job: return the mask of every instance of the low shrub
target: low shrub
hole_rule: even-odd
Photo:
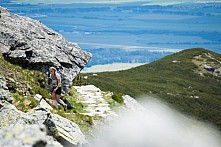
[[[122,96],[124,95],[120,93],[115,93],[112,95],[112,99],[113,99],[117,102],[121,104],[125,103],[124,102],[124,100]]]

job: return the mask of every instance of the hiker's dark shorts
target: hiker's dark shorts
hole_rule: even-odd
[[[59,95],[61,95],[61,87],[58,87],[58,88],[55,93]],[[56,87],[53,87],[52,89],[52,93],[53,91]]]

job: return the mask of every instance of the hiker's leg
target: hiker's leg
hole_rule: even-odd
[[[52,99],[55,100],[56,100],[56,93],[54,92],[52,92]]]
[[[57,102],[58,102],[63,105],[64,109],[65,112],[67,109],[67,104],[65,104],[63,100],[59,98],[61,97],[57,94],[56,93],[56,98]]]
[[[52,91],[52,100],[56,100],[56,92],[54,90],[56,87],[53,86]]]
[[[62,101],[64,100],[60,99],[60,97],[57,93],[56,95],[56,100],[61,104],[64,106],[67,105]]]
[[[56,93],[54,92],[52,92],[52,96],[53,104],[54,104],[57,109],[58,107],[58,103],[56,99]]]

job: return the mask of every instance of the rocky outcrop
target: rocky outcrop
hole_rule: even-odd
[[[87,143],[84,136],[80,130],[77,124],[74,123],[56,114],[52,114],[45,120],[44,124],[48,127],[49,132],[61,143],[65,146],[81,146],[86,144]]]
[[[11,126],[7,128],[0,130],[0,146],[3,147],[23,147],[21,146],[30,147],[62,147],[62,145],[58,142],[53,139],[53,137],[47,135],[45,126],[44,125],[38,126],[40,125],[14,125],[16,126]]]
[[[51,113],[52,108],[39,94],[35,95],[35,99],[39,101],[39,105],[33,109],[26,113],[19,111],[14,105],[10,104],[13,100],[13,98],[7,89],[7,88],[4,76],[0,76],[0,146],[42,146],[77,146],[86,144],[87,142],[84,135],[81,131],[78,125],[71,121],[56,114]]]
[[[16,109],[13,105],[5,103],[1,109],[0,110],[0,129],[1,127],[0,136],[0,142],[4,142],[8,141],[12,143],[13,144],[14,143],[12,138],[13,134],[16,134],[22,130],[26,130],[24,134],[26,136],[30,135],[32,136],[33,135],[32,141],[34,141],[31,143],[39,143],[37,142],[45,143],[45,140],[46,139],[42,140],[43,138],[38,135],[34,136],[35,132],[32,131],[35,131],[39,132],[43,129],[41,129],[42,125],[46,127],[47,130],[46,133],[44,131],[42,132],[43,136],[47,136],[47,138],[51,138],[48,136],[51,136],[64,146],[72,146],[83,145],[87,143],[85,137],[78,126],[78,125],[56,114],[52,114],[51,112],[46,109],[39,107],[36,108],[27,113],[22,112]],[[19,144],[20,143],[24,141],[22,140],[26,138],[21,138],[14,136],[15,140],[14,141],[18,140]],[[3,132],[5,130],[10,130],[14,128],[14,129],[19,129],[14,131],[8,134]],[[5,136],[9,135],[11,134],[10,138],[5,137]],[[32,127],[28,125],[30,125],[35,125]],[[46,142],[47,144],[51,144],[50,142],[48,143]],[[34,130],[30,129],[35,128]],[[35,126],[37,125],[38,127]]]
[[[51,113],[52,108],[42,96],[37,93],[34,98],[39,101],[39,105],[32,109],[26,113],[20,111],[13,105],[10,103],[14,103],[12,94],[9,91],[6,82],[6,78],[0,74],[0,147],[15,146],[25,146],[29,147],[34,146],[38,147],[41,146],[66,146],[78,146],[86,144],[87,142],[84,135],[81,131],[77,124],[71,121],[56,114]],[[24,102],[16,101],[17,105]],[[23,97],[24,100],[28,97]]]
[[[39,106],[37,106],[38,109],[42,109],[42,108],[46,110],[47,111],[49,111],[53,109],[46,101],[44,98],[43,100],[43,98],[40,94],[36,94],[34,98],[38,101],[39,101]]]
[[[0,7],[1,14],[0,23],[0,51],[2,51],[5,58],[10,61],[21,65],[26,67],[38,69],[44,72],[48,71],[49,66],[54,66],[58,68],[61,72],[63,79],[63,83],[64,89],[68,89],[68,88],[72,83],[72,81],[77,74],[83,69],[85,65],[90,59],[92,55],[80,49],[80,48],[77,44],[66,41],[61,35],[51,29],[48,28],[40,22],[27,17],[24,17],[8,12],[6,8]]]
[[[6,102],[4,101],[11,103],[13,101],[13,97],[11,95],[8,90],[8,87],[6,85],[6,79],[2,76],[0,74],[0,104]]]

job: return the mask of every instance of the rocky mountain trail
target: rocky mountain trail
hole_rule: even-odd
[[[87,107],[85,109],[86,112],[82,114],[86,115],[93,116],[97,115],[101,117],[106,117],[110,115],[117,115],[116,112],[112,111],[110,107],[110,104],[106,101],[104,97],[106,96],[111,97],[112,94],[110,93],[106,93],[102,91],[98,88],[93,85],[88,85],[84,86],[74,86],[74,87],[76,90],[77,91],[79,100],[83,103],[86,103],[87,105]]]
[[[26,112],[23,112],[19,110],[12,104],[13,98],[6,85],[6,79],[2,76],[0,77],[1,83],[0,92],[0,129],[0,139],[3,146],[4,146],[8,140],[8,143],[12,145],[17,141],[21,144],[21,143],[28,146],[32,146],[36,144],[44,144],[45,146],[56,145],[54,146],[79,145],[85,145],[88,143],[87,139],[88,135],[83,133],[78,125],[73,121],[67,119],[57,114],[53,113],[53,104],[49,103],[50,99],[46,99],[39,94],[35,94],[34,98],[38,103],[34,108],[30,109]],[[113,103],[117,104],[111,97],[113,93],[101,91],[101,90],[93,85],[87,85],[85,86],[72,86],[75,88],[77,97],[76,98],[84,105],[86,105],[84,110],[85,112],[80,114],[82,115],[91,117],[91,123],[90,136],[93,136],[94,131],[100,128],[104,128],[106,123],[118,116],[118,113],[114,107]],[[19,133],[19,131],[23,131],[27,133],[32,133],[32,130],[40,133],[43,137],[39,137],[37,136],[27,143],[25,142],[25,138],[19,138],[15,136],[10,138],[7,138],[8,135],[13,134]],[[134,99],[126,95],[125,100],[125,106],[121,106],[121,108],[135,109],[137,107],[136,100],[131,100]],[[3,131],[12,129],[13,128],[18,128],[18,132],[13,131],[9,134],[9,133]],[[74,113],[63,112],[64,114],[75,115]],[[23,102],[19,101],[14,105],[18,105]],[[117,105],[118,108],[121,105]],[[99,117],[98,119],[95,117]],[[51,138],[53,138],[53,142]]]

